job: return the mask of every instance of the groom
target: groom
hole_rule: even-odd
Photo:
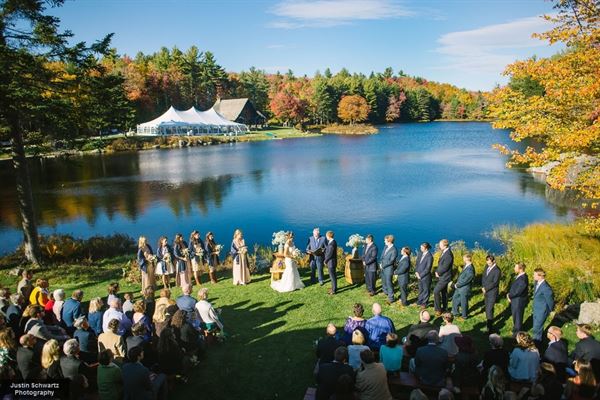
[[[309,238],[306,251],[309,255],[310,264],[311,272],[311,283],[316,283],[315,270],[317,270],[318,274],[318,280],[321,286],[324,284],[323,271],[323,256],[326,243],[326,239],[320,235],[320,231],[318,227],[313,229],[313,235]]]
[[[337,278],[336,274],[337,262],[337,244],[334,238],[334,232],[329,230],[326,234],[327,244],[326,244],[324,260],[325,264],[327,264],[330,278],[331,279],[332,287],[329,292],[330,295],[334,295],[337,290]]]

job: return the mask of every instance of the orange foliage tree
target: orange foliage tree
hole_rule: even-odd
[[[359,95],[351,95],[342,97],[338,105],[338,117],[344,122],[352,124],[359,122],[365,121],[368,117],[370,110],[370,108],[365,98]]]
[[[587,199],[600,199],[600,164],[592,156],[598,155],[600,148],[600,4],[594,0],[555,0],[556,15],[544,17],[555,24],[554,29],[534,36],[552,43],[563,42],[567,46],[565,51],[550,58],[532,59],[516,62],[508,66],[504,73],[512,78],[508,85],[494,90],[490,97],[490,116],[495,119],[494,127],[512,129],[511,138],[516,142],[530,138],[541,144],[541,148],[528,147],[522,152],[509,149],[504,146],[497,146],[500,151],[511,155],[509,166],[518,164],[536,166],[552,161],[559,161],[558,166],[552,169],[548,177],[548,184],[557,190],[574,189]],[[580,171],[573,177],[571,165],[579,164]],[[597,202],[592,202],[592,207],[597,207]]]

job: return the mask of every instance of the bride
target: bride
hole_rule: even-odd
[[[283,253],[285,257],[285,269],[280,280],[271,282],[271,287],[278,292],[290,292],[295,290],[304,288],[305,286],[301,280],[297,265],[293,258],[296,251],[293,241],[293,232],[288,232]]]

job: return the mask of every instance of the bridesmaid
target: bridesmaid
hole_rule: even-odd
[[[248,265],[247,247],[243,238],[242,230],[236,229],[234,233],[233,240],[231,246],[231,254],[233,258],[233,284],[236,285],[240,284],[245,285],[251,281]]]
[[[143,294],[147,287],[154,287],[154,269],[153,263],[154,259],[153,250],[147,242],[146,236],[140,236],[138,240],[138,244],[137,261],[141,271],[141,293]]]
[[[205,239],[205,254],[208,265],[209,271],[209,275],[211,283],[217,283],[216,273],[216,269],[220,262],[219,259],[219,254],[220,252],[214,239],[214,236],[212,232],[207,232]]]
[[[164,288],[166,289],[170,288],[170,275],[174,273],[173,258],[173,251],[169,244],[168,244],[166,236],[161,236],[158,242],[156,256],[158,261],[156,266],[155,275],[163,276],[162,277]]]
[[[187,264],[189,260],[189,250],[187,244],[183,239],[183,235],[179,233],[175,236],[173,249],[176,262],[176,283],[181,287],[189,286],[190,284],[187,273]]]
[[[190,246],[190,254],[193,273],[195,281],[197,285],[201,285],[202,266],[206,257],[205,250],[205,244],[201,239],[200,234],[196,229],[191,233],[189,242]]]

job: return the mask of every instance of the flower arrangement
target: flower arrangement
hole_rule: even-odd
[[[185,257],[189,257],[190,251],[189,253],[189,248],[184,248],[182,251],[183,256]]]
[[[203,257],[204,253],[204,252],[201,248],[197,248],[197,250],[195,252],[195,256],[199,257]]]
[[[294,247],[291,253],[293,258],[300,258],[302,256],[302,252],[296,247]]]
[[[167,263],[171,261],[171,257],[170,252],[169,254],[168,252],[164,254],[163,259]]]
[[[215,247],[215,249],[214,253],[218,254],[222,251],[223,247],[223,245],[219,244],[218,243]]]
[[[347,244],[346,242],[347,247],[357,248],[361,246],[365,243],[365,241],[364,237],[358,234],[354,234],[349,237]]]
[[[285,231],[281,230],[283,231],[274,232],[272,236],[273,236],[272,245],[281,245],[285,244],[287,235]]]

